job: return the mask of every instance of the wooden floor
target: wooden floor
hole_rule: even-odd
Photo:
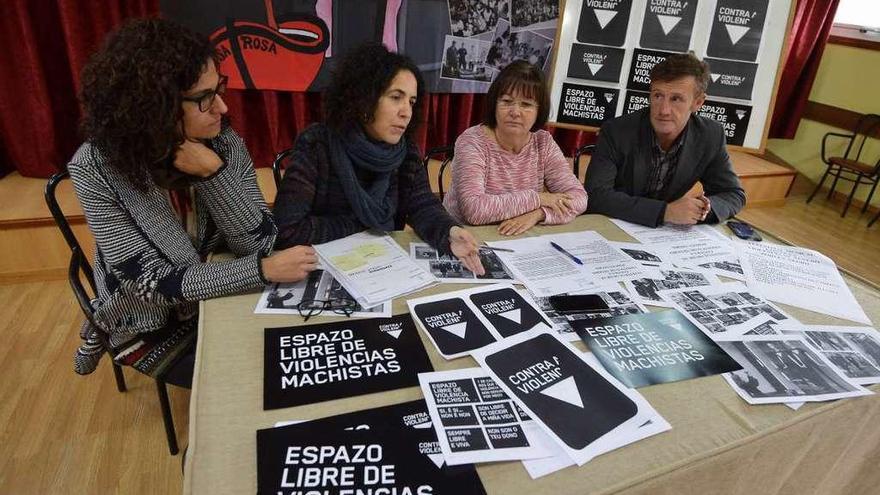
[[[105,361],[93,375],[82,377],[73,374],[71,357],[78,340],[77,332],[80,315],[65,281],[0,285],[0,296],[4,309],[0,316],[0,332],[4,337],[0,352],[1,393],[0,416],[3,432],[0,442],[0,494],[63,493],[88,494],[122,493],[127,494],[155,494],[178,493],[182,490],[181,455],[172,457],[168,453],[153,381],[130,371],[126,372],[129,389],[127,393],[117,393],[110,368]],[[853,211],[843,220],[839,219],[840,206],[818,199],[808,206],[803,201],[803,192],[796,190],[785,206],[750,209],[740,216],[746,220],[801,245],[817,248],[833,258],[841,265],[880,283],[880,261],[876,256],[880,242],[880,223],[869,230],[865,229],[866,216]],[[186,444],[188,392],[171,386],[171,398],[181,446]]]

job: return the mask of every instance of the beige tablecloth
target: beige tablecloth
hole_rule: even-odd
[[[745,494],[805,493],[838,494],[880,493],[880,398],[876,395],[825,403],[807,404],[796,412],[783,405],[752,406],[741,400],[722,378],[715,376],[639,389],[649,402],[672,424],[672,430],[596,458],[582,467],[572,467],[533,481],[517,461],[478,466],[478,471],[488,494],[582,494],[587,493],[666,494]],[[259,295],[255,293],[202,302],[195,375],[190,406],[189,444],[185,468],[184,492],[197,494],[252,493],[256,491],[256,431],[281,420],[310,419],[422,398],[418,387],[269,411],[262,410],[264,328],[302,324],[300,316],[253,314]],[[529,235],[568,231],[595,230],[610,240],[630,241],[634,240],[601,215],[586,215],[563,227],[537,227]],[[862,283],[848,278],[853,293],[873,322],[880,322],[880,292]],[[436,371],[476,366],[470,357],[445,362],[426,337],[420,334]],[[786,305],[782,308],[806,324],[853,324]],[[419,292],[416,296],[460,289],[466,285],[444,285]],[[499,239],[492,226],[474,229],[485,240]],[[410,232],[395,232],[394,237],[405,247],[415,238]],[[393,305],[394,314],[407,312],[405,301],[398,298]],[[310,322],[326,322],[337,318],[322,318]]]

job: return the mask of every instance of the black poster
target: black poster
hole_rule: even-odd
[[[712,57],[756,62],[769,0],[718,0],[713,19],[707,51],[708,56]]]
[[[650,102],[649,98],[651,93],[645,92],[627,90],[625,96],[623,115],[636,112],[644,108],[649,107]]]
[[[486,356],[485,363],[528,408],[571,449],[580,450],[637,414],[638,410],[634,402],[552,335],[544,333]]]
[[[415,315],[419,319],[440,352],[445,356],[456,356],[482,347],[495,341],[494,337],[461,298],[452,298],[416,305],[414,309]]]
[[[656,384],[683,380],[738,370],[742,367],[683,315],[676,310],[653,313],[621,316],[591,320],[580,320],[570,322],[580,337],[607,370],[626,385],[635,388]]]
[[[399,315],[391,318],[364,319],[305,326],[265,329],[264,409],[275,409],[418,385],[418,373],[433,370],[425,350],[409,315]]]
[[[491,291],[475,293],[470,295],[471,302],[479,309],[501,336],[505,338],[518,333],[529,330],[544,323],[548,328],[553,328],[546,319],[516,291],[510,287]]]
[[[646,7],[640,43],[641,47],[680,52],[686,52],[689,48],[697,6],[697,0],[648,0]]]
[[[751,99],[758,64],[706,58],[705,61],[710,65],[710,82],[707,91],[709,95],[747,100]]]
[[[672,53],[647,50],[634,49],[629,75],[627,79],[627,88],[642,91],[650,91],[650,73],[654,66],[665,60]]]
[[[625,49],[573,43],[571,49],[571,53],[568,68],[568,77],[583,79],[613,82],[619,81]]]
[[[577,38],[578,42],[622,47],[625,41],[632,0],[583,0],[582,8],[578,25]]]
[[[724,129],[728,145],[742,145],[744,141],[753,107],[746,105],[742,105],[706,100],[704,104],[697,113],[702,116],[710,118],[720,123]]]
[[[486,493],[473,465],[446,466],[424,402],[420,400],[326,418],[305,423],[257,431],[258,493],[278,495],[382,493],[419,494],[458,493],[480,495]]]
[[[563,83],[562,88],[562,93],[556,119],[557,122],[589,126],[600,126],[604,121],[614,118],[616,110],[619,90],[607,88]]]

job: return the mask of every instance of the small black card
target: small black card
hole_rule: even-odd
[[[471,301],[482,313],[501,336],[505,338],[518,333],[529,330],[543,323],[549,328],[553,328],[551,324],[515,290],[510,287],[491,291],[474,293],[469,296]]]
[[[678,2],[671,2],[667,0],[648,0],[645,7],[645,13],[640,42],[641,47],[680,52],[686,52],[689,48],[698,2],[694,0],[689,0]]]
[[[413,309],[414,315],[418,318],[441,353],[445,357],[456,357],[494,342],[495,338],[461,298],[452,298],[415,305]]]
[[[562,95],[560,99],[556,122],[590,126],[599,126],[605,121],[614,118],[617,106],[619,90],[608,88],[567,83],[562,84]]]
[[[713,21],[706,53],[710,57],[754,62],[757,58],[767,11],[769,0],[718,0],[713,17]]]
[[[632,0],[583,0],[577,34],[577,42],[588,43],[619,47],[624,44],[628,27]]]

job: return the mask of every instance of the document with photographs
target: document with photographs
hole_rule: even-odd
[[[871,322],[851,292],[831,259],[816,251],[797,247],[742,241],[735,243],[742,263],[748,285],[758,290],[770,300],[866,324]]]
[[[609,219],[626,233],[641,243],[651,246],[659,244],[684,242],[683,241],[703,242],[707,239],[712,239],[722,242],[729,242],[729,238],[710,225],[682,225],[666,224],[655,227],[650,227],[633,223],[618,219]]]
[[[650,405],[646,402],[644,406],[644,410],[649,419],[629,435],[620,435],[616,437],[617,443],[610,443],[606,446],[607,452],[672,429],[671,425]],[[568,455],[560,444],[552,443],[552,456],[537,459],[523,460],[522,464],[533,480],[576,464]],[[581,354],[582,358],[592,366],[597,367],[602,366],[590,352]]]
[[[681,226],[673,225],[665,225],[655,228],[647,227],[615,219],[611,219],[615,224],[655,252],[667,262],[680,267],[699,267],[719,275],[740,280],[745,278],[734,246],[730,239],[713,227],[708,225]]]
[[[439,254],[437,250],[425,243],[410,243],[410,255],[414,261],[432,274],[442,283],[496,283],[500,281],[513,281],[512,277],[506,270],[502,262],[494,251],[482,249],[478,252],[486,274],[481,276],[476,275],[465,267],[462,262],[453,256]]]
[[[553,325],[529,296],[518,291],[510,284],[491,285],[407,300],[411,315],[421,329],[426,333],[444,359],[452,359],[467,355],[472,351],[496,341],[535,328],[553,329]]]
[[[716,276],[704,270],[689,268],[679,268],[669,265],[662,265],[657,267],[643,267],[647,276],[625,281],[624,284],[634,299],[646,305],[668,307],[669,303],[659,296],[659,291],[673,289],[708,286],[719,282]]]
[[[623,253],[598,233],[593,231],[586,231],[545,236],[582,261],[583,265],[597,284],[614,283],[641,277],[645,275],[642,265]]]
[[[672,264],[670,261],[664,258],[661,252],[648,245],[638,243],[620,242],[612,242],[609,243],[637,262],[645,266],[655,266]]]
[[[759,335],[777,332],[768,326],[768,322],[776,324],[781,323],[788,325],[798,322],[777,307],[763,298],[755,291],[738,282],[730,282],[704,287],[670,290],[659,292],[660,296],[673,307],[679,311],[716,341],[735,339],[745,335]]]
[[[880,383],[880,334],[874,328],[866,327],[815,325],[801,325],[799,331],[783,330],[785,334],[803,335],[812,347],[827,358],[849,378],[854,382],[863,385]]]
[[[258,314],[300,314],[300,302],[307,301],[302,310],[305,315],[322,307],[327,302],[355,300],[329,272],[319,268],[309,274],[307,278],[299,282],[287,284],[281,283],[276,283],[266,286],[258,302],[254,312]],[[359,303],[355,302],[351,316],[360,318],[391,317],[391,303],[387,302],[370,308],[364,308]],[[334,316],[333,310],[329,308],[327,316]]]
[[[546,457],[551,453],[552,440],[532,421],[480,367],[419,374],[419,380],[445,461],[449,465],[455,465]]]
[[[512,240],[487,242],[490,246],[509,249],[514,252],[496,252],[512,276],[528,288],[531,293],[537,296],[549,296],[565,292],[573,293],[591,290],[598,287],[589,271],[583,264],[579,264],[567,255],[553,247],[556,236],[540,236]]]
[[[752,404],[824,401],[873,394],[870,390],[864,388],[843,375],[825,356],[811,348],[800,335],[771,336],[751,337],[747,340],[738,340],[719,342],[719,346],[742,365],[743,369],[723,375],[726,380],[743,399]]]
[[[390,301],[395,298],[427,287],[437,283],[435,278],[421,266],[415,263],[408,255],[390,236],[369,231],[364,231],[330,242],[313,246],[317,252],[321,263],[363,307],[372,307]]]
[[[624,386],[600,366],[595,366],[583,358],[581,352],[549,330],[534,330],[521,333],[475,351],[473,356],[503,390],[564,449],[567,455],[578,465],[582,465],[596,456],[620,444],[621,436],[630,437],[636,434],[639,427],[651,419],[646,400],[637,392]]]
[[[571,323],[575,321],[643,313],[649,312],[643,305],[633,301],[624,289],[617,284],[605,286],[596,290],[575,294],[559,294],[548,297],[533,297],[534,301],[541,310],[552,322],[561,338],[568,341],[575,341],[580,340]],[[571,299],[567,296],[576,296]],[[586,296],[582,299],[577,296]]]

